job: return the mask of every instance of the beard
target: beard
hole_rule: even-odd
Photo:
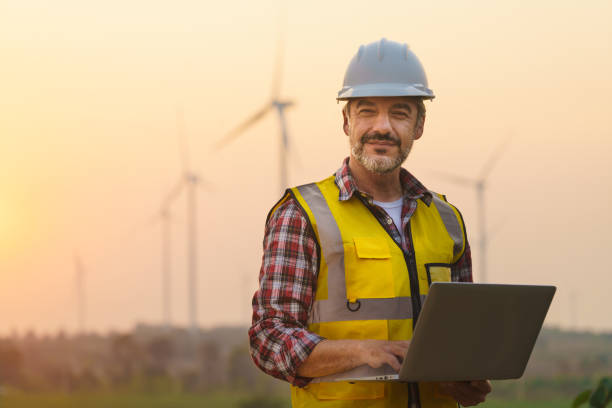
[[[391,137],[390,134],[382,134],[376,133],[371,135],[365,134],[357,142],[351,145],[351,152],[353,157],[368,170],[377,174],[386,174],[391,172],[400,166],[405,161],[409,154],[412,146],[412,141],[402,148],[400,141]],[[392,142],[398,147],[399,151],[394,157],[388,157],[384,156],[380,157],[373,157],[368,155],[365,151],[365,144],[371,140],[378,140]]]

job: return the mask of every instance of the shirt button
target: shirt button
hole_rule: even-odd
[[[390,224],[388,225],[392,224],[393,221],[391,220],[393,219],[387,218],[387,224]]]

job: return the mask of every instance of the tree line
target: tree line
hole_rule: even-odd
[[[243,390],[251,394],[270,395],[287,394],[287,384],[261,373],[252,363],[249,353],[246,327],[224,327],[193,332],[180,328],[168,328],[138,324],[133,330],[103,334],[93,333],[69,335],[62,332],[43,336],[30,332],[21,336],[15,335],[0,337],[0,388],[10,388],[31,392],[64,392],[110,390],[126,390],[148,392],[173,392],[204,393],[224,388],[233,392]],[[540,334],[523,378],[517,381],[503,381],[495,385],[495,394],[512,397],[565,395],[572,396],[591,384],[595,379],[612,373],[612,333],[571,332],[546,327]]]
[[[192,332],[184,329],[138,325],[132,331],[110,333],[103,335],[94,333],[71,335],[60,332],[54,335],[41,336],[31,332],[23,336],[0,337],[0,387],[8,387],[29,392],[40,392],[57,391],[66,392],[120,389],[150,392],[205,392],[225,388],[274,393],[287,386],[259,372],[250,359],[246,328],[218,328],[213,330]]]

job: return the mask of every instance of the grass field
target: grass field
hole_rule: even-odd
[[[0,408],[6,408],[131,408],[201,408],[205,407],[216,408],[239,408],[253,397],[243,394],[233,394],[225,392],[224,393],[200,395],[196,394],[147,394],[125,393],[88,393],[66,394],[23,394],[11,393],[0,396]],[[507,401],[494,399],[479,406],[483,408],[555,408],[568,407],[572,404],[570,400],[540,401]],[[290,403],[288,398],[277,400],[278,406],[290,407]]]
[[[0,397],[0,408],[110,408],[190,408],[214,407],[223,408],[237,408],[246,397],[241,395],[221,394],[204,395],[190,394],[143,394],[121,393],[90,393],[58,394],[10,394]]]

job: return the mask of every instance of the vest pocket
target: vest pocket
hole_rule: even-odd
[[[391,253],[387,242],[383,239],[375,237],[354,237],[352,243],[345,244],[345,271],[347,295],[348,300],[352,302],[360,298],[390,298],[395,296],[394,283],[392,271]]]
[[[385,392],[385,384],[382,382],[331,382],[329,383],[316,383],[308,386],[309,390],[320,400],[367,400],[380,399],[384,398]]]
[[[434,282],[451,282],[451,265],[443,263],[430,263],[425,265],[429,287]]]

